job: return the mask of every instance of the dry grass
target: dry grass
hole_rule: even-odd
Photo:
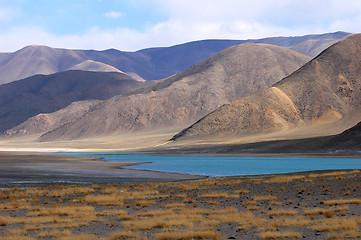
[[[265,183],[288,183],[293,181],[296,180],[304,179],[306,177],[303,175],[296,175],[292,176],[277,176],[270,178],[267,180],[265,180]]]
[[[219,203],[219,201],[205,201],[206,204],[211,205],[218,205]]]
[[[153,228],[159,228],[161,229],[166,228],[170,228],[170,227],[174,228],[175,226],[180,227],[185,227],[189,228],[193,227],[193,223],[192,221],[185,218],[183,218],[179,216],[175,217],[174,215],[169,215],[171,216],[153,218],[149,219],[148,218],[144,219],[139,219],[127,221],[123,223],[123,226],[127,229],[131,230],[132,231],[139,231],[150,230]],[[201,221],[203,220],[200,216],[197,220]]]
[[[8,229],[7,228],[6,235],[11,237],[20,236],[25,236],[26,234],[26,230],[17,228],[13,229]]]
[[[349,207],[347,206],[344,206],[340,207],[334,207],[332,208],[334,212],[345,212],[349,211]]]
[[[37,239],[27,236],[7,236],[3,237],[0,237],[0,240],[35,240]]]
[[[298,212],[296,210],[292,209],[277,209],[273,210],[269,211],[268,210],[267,215],[272,216],[294,216],[298,214]]]
[[[347,239],[361,239],[361,232],[357,231],[343,231],[345,232],[337,233],[330,233],[327,235],[327,239],[330,240]]]
[[[360,170],[354,170],[350,171],[340,171],[325,173],[313,173],[308,175],[309,178],[318,178],[325,177],[336,176],[347,175],[351,175],[356,173],[360,173]]]
[[[255,201],[244,201],[243,203],[242,201],[242,206],[250,206],[257,205],[257,202]]]
[[[119,231],[119,230],[111,234],[107,237],[107,239],[112,240],[129,239],[143,239],[139,236],[140,235],[130,231]]]
[[[253,199],[255,201],[272,201],[277,200],[277,197],[270,195],[266,196],[254,196]]]
[[[276,231],[277,228],[283,228],[298,227],[309,226],[312,222],[311,220],[301,216],[297,216],[295,217],[285,217],[273,219],[266,223],[265,228],[266,230],[271,231]]]
[[[322,215],[322,214],[329,218],[333,216],[333,209],[314,208],[312,209],[305,209],[304,212],[305,215],[313,216],[318,215]]]
[[[276,206],[281,206],[284,205],[280,202],[271,202],[271,205]]]
[[[259,234],[260,239],[268,240],[269,239],[280,239],[297,238],[301,238],[301,234],[298,232],[293,232],[289,231],[285,232],[271,231],[266,231],[268,232],[263,232]]]
[[[8,226],[6,225],[10,222],[8,221],[12,218],[8,217],[0,216],[0,226]]]
[[[244,189],[238,189],[240,190],[235,190],[234,193],[237,194],[247,194],[251,191]]]
[[[145,208],[143,207],[148,207],[157,203],[153,200],[142,200],[140,201],[136,201],[133,203],[136,207]]]
[[[186,182],[129,184],[119,185],[93,185],[88,187],[68,186],[57,186],[22,189],[16,188],[0,190],[0,228],[8,231],[6,236],[0,239],[25,239],[25,234],[39,238],[60,239],[78,239],[82,240],[101,239],[92,234],[72,235],[71,231],[78,228],[82,231],[92,231],[98,227],[104,229],[103,239],[220,239],[219,228],[223,231],[232,231],[238,229],[242,237],[257,238],[253,235],[258,232],[259,239],[275,239],[298,238],[300,234],[292,231],[302,227],[302,231],[320,231],[323,239],[360,238],[359,226],[361,222],[361,217],[349,217],[358,206],[346,206],[350,204],[361,204],[361,199],[332,199],[332,196],[341,196],[345,193],[349,196],[357,196],[361,184],[353,179],[358,172],[345,171],[312,176],[304,175],[264,177],[214,179]],[[327,183],[330,181],[346,181],[351,184],[337,189]],[[287,198],[287,191],[293,191],[291,197]],[[320,201],[326,208],[316,207]],[[315,197],[307,195],[323,193]],[[265,184],[261,186],[252,186],[252,184]],[[319,201],[321,195],[326,200]],[[10,212],[16,215],[8,216]],[[230,203],[233,207],[228,209]],[[243,234],[243,231],[251,231]]]
[[[174,209],[174,210],[179,209],[183,209],[187,206],[185,204],[181,203],[170,203],[171,204],[167,204],[165,207],[165,208]]]
[[[191,232],[174,232],[158,233],[155,238],[157,240],[187,240],[202,239],[219,240],[221,239],[221,235],[218,233],[217,233],[210,231],[193,231]]]
[[[251,211],[255,211],[260,209],[260,207],[256,206],[249,206],[248,205],[247,210]]]
[[[90,206],[65,206],[65,207],[45,208],[43,208],[38,211],[31,212],[26,216],[68,216],[77,217],[81,216],[94,215],[95,213],[94,207]]]
[[[74,239],[79,240],[105,240],[104,238],[100,238],[96,236],[88,234],[80,234],[78,235],[72,235],[60,238],[62,239],[60,240],[76,240]]]
[[[310,230],[315,231],[327,232],[342,231],[357,231],[358,229],[358,223],[356,219],[354,218],[341,218],[337,217],[337,218],[324,219],[320,220],[314,225],[309,228]]]
[[[86,197],[85,195],[84,201],[98,206],[123,206],[123,199],[116,195],[87,195]]]
[[[53,238],[68,237],[72,235],[71,231],[67,230],[62,231],[56,230],[52,230],[54,231],[46,231],[40,232],[37,234],[38,238]]]
[[[198,197],[209,198],[228,198],[230,199],[235,198],[239,198],[239,195],[237,194],[230,194],[227,192],[210,192],[212,193],[208,193],[198,194]]]
[[[99,212],[95,212],[96,216],[119,216],[128,215],[128,212],[125,210],[121,209],[119,210],[107,210]]]
[[[361,199],[337,199],[335,200],[324,200],[320,201],[321,204],[328,205],[337,205],[354,204],[361,204]]]

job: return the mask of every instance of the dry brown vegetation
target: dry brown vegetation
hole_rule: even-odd
[[[361,212],[359,206],[361,202],[360,183],[361,175],[359,171],[340,171],[342,172],[315,173],[302,175],[224,178],[182,182],[128,184],[118,185],[114,184],[83,186],[57,186],[22,188],[17,187],[0,189],[0,239],[94,239],[225,239],[232,237],[239,239],[271,239],[310,238],[320,234],[323,239],[337,239],[360,238]],[[347,190],[351,193],[345,198],[343,193]]]

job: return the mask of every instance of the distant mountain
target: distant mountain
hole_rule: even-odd
[[[120,73],[90,72],[77,71],[68,71],[49,75],[38,75],[25,79],[6,84],[0,85],[0,131],[7,130],[22,123],[29,118],[41,113],[50,113],[62,109],[75,101],[95,99],[102,100],[108,99],[114,96],[127,93],[143,85],[144,84],[133,79],[127,75]]]
[[[321,52],[329,47],[335,43],[345,38],[346,37],[351,35],[350,33],[342,32],[333,32],[335,33],[317,34],[307,35],[303,36],[289,37],[277,37],[269,38],[258,40],[250,40],[253,42],[258,43],[265,43],[285,47],[308,56],[315,57],[321,53]]]
[[[170,47],[152,48],[142,50],[134,52],[124,52],[113,49],[103,51],[85,50],[75,50],[59,49],[42,46],[29,46],[13,53],[0,53],[0,84],[6,83],[25,78],[38,74],[51,74],[72,69],[89,70],[81,66],[85,63],[89,64],[88,60],[109,65],[130,75],[134,74],[139,75],[140,79],[151,80],[162,79],[185,70],[189,67],[229,47],[247,42],[272,44],[289,48],[303,54],[313,57],[332,44],[346,37],[350,33],[340,32],[316,35],[309,35],[297,37],[277,37],[260,39],[240,40],[207,40],[191,42]],[[105,70],[100,68],[99,71]]]
[[[330,47],[317,57],[289,76],[266,90],[252,96],[234,101],[221,107],[198,121],[175,136],[171,139],[177,141],[183,140],[202,141],[212,140],[217,141],[260,141],[272,139],[286,139],[329,135],[339,133],[352,126],[361,119],[361,33],[350,37]]]
[[[185,126],[227,102],[250,95],[268,87],[291,73],[310,60],[310,57],[298,53],[291,50],[273,45],[247,43],[228,48],[178,74],[168,78],[151,87],[129,96],[116,96],[96,106],[81,118],[71,123],[58,128],[43,135],[39,140],[46,141],[81,138],[121,133],[138,130]]]
[[[125,74],[125,73],[116,68],[106,64],[99,62],[91,60],[87,60],[85,61],[80,63],[69,68],[69,70],[79,70],[86,71],[103,72],[119,72]]]

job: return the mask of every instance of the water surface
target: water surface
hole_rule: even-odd
[[[126,167],[124,167],[130,169],[137,169],[188,174],[214,176],[225,176],[248,175],[287,173],[294,172],[320,170],[353,169],[361,169],[361,159],[353,158],[311,158],[291,157],[287,158],[267,157],[234,157],[202,156],[158,156],[145,154],[133,153],[86,153],[82,152],[76,153],[59,153],[63,155],[78,156],[101,157],[108,161],[133,162],[152,162]]]

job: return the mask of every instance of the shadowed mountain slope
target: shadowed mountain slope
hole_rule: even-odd
[[[125,97],[119,96],[113,98],[98,105],[78,120],[47,133],[40,137],[41,141],[72,139],[112,134],[145,129],[150,129],[174,126],[185,126],[227,102],[250,95],[268,87],[294,71],[307,62],[311,58],[285,48],[269,45],[247,43],[231,47],[174,76],[168,78],[141,94],[136,94]]]
[[[327,148],[336,151],[357,151],[357,153],[360,153],[361,147],[361,122],[358,123],[358,124],[351,128],[346,130],[342,133],[333,137],[325,144],[325,148]]]
[[[361,122],[355,126],[346,130],[340,134],[328,136],[311,138],[287,140],[264,141],[244,144],[229,144],[189,145],[178,148],[171,147],[167,145],[161,146],[153,151],[158,152],[172,154],[185,154],[189,153],[194,154],[200,153],[205,154],[283,154],[301,154],[302,157],[305,154],[323,154],[321,155],[329,154],[334,156],[348,154],[346,155],[353,154],[359,155],[361,147]]]
[[[2,85],[0,85],[0,130],[4,131],[20,124],[29,118],[41,113],[48,113],[56,111],[67,106],[74,101],[93,99],[99,99],[103,100],[108,99],[116,95],[127,93],[143,85],[126,75],[121,73],[110,73],[75,71],[68,71],[51,75],[38,75],[25,79]]]
[[[73,50],[52,48],[43,46],[29,46],[13,53],[0,53],[0,84],[6,83],[39,74],[51,74],[72,69],[90,70],[78,66],[88,60],[102,63],[111,66],[128,74],[136,74],[146,80],[151,80],[162,79],[185,70],[189,67],[229,47],[247,42],[272,44],[288,48],[313,57],[332,44],[346,37],[350,33],[339,32],[333,33],[314,35],[310,35],[295,37],[277,37],[260,39],[240,40],[206,40],[191,42],[170,47],[151,48],[141,50],[134,52],[126,52],[113,49],[103,51],[85,50]]]
[[[350,127],[359,121],[361,109],[361,34],[350,37],[330,47],[317,57],[295,72],[288,77],[262,92],[246,98],[240,99],[225,105],[201,119],[175,136],[171,140],[207,140],[211,139],[222,141],[249,139],[253,141],[260,141],[273,137],[278,138],[296,138],[329,135],[338,133]]]

